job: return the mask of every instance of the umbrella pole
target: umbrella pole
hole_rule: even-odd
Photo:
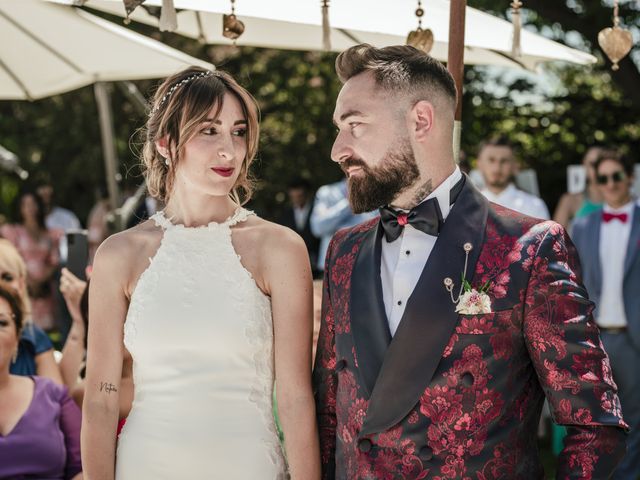
[[[454,159],[458,164],[460,155],[462,108],[463,80],[464,70],[464,48],[465,26],[466,0],[451,0],[450,5],[449,28],[449,36],[448,59],[447,66],[449,71],[453,76],[458,94],[454,125],[453,140],[453,147]]]
[[[108,193],[113,208],[117,208],[120,204],[120,198],[118,186],[116,178],[118,162],[116,154],[115,141],[109,91],[105,82],[96,82],[94,86],[94,91],[99,115],[102,143],[103,154],[105,165]],[[116,227],[119,231],[122,227],[118,221]]]

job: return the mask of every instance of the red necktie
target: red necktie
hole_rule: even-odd
[[[606,223],[610,222],[611,220],[616,219],[620,221],[622,223],[626,223],[628,218],[628,214],[626,213],[615,214],[613,213],[603,212],[602,215],[602,220]]]

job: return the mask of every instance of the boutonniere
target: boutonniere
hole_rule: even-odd
[[[444,286],[449,293],[453,304],[456,305],[455,312],[461,314],[474,315],[492,313],[490,298],[487,293],[490,287],[490,282],[488,281],[483,285],[478,288],[474,288],[466,278],[469,254],[473,247],[471,243],[465,243],[463,247],[465,254],[465,263],[461,278],[461,285],[457,297],[454,297],[453,290],[455,286],[453,281],[450,277],[444,278]]]

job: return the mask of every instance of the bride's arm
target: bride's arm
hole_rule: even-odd
[[[81,435],[81,449],[84,478],[91,480],[114,480],[116,435],[119,409],[119,395],[123,353],[123,326],[128,304],[125,292],[126,252],[127,245],[124,238],[117,236],[107,240],[96,253],[89,294],[89,323],[87,357],[87,370],[83,408],[83,417]]]
[[[265,278],[272,300],[275,346],[276,393],[279,417],[284,435],[287,458],[292,480],[315,480],[320,478],[319,445],[311,380],[311,350],[313,321],[312,296],[313,290],[309,257],[304,243],[298,234],[278,226],[269,241],[264,243]]]

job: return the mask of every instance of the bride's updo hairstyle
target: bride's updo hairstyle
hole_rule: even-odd
[[[169,200],[174,184],[176,169],[181,160],[185,144],[197,134],[201,125],[207,118],[213,106],[215,106],[215,120],[219,115],[223,106],[225,93],[229,93],[237,98],[247,121],[246,145],[247,153],[230,195],[237,204],[244,204],[250,199],[253,189],[249,168],[257,153],[259,137],[259,109],[257,103],[251,94],[237,83],[229,74],[219,71],[211,71],[198,67],[190,67],[166,79],[157,90],[151,102],[149,116],[142,133],[144,140],[142,155],[143,172],[150,195],[165,203]],[[165,159],[156,149],[156,141],[164,137],[168,139],[167,147],[170,152],[170,157]]]

